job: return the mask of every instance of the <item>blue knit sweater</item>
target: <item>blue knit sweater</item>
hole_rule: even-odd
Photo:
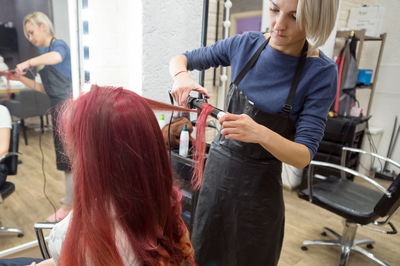
[[[303,144],[309,148],[312,158],[315,154],[324,132],[327,114],[335,96],[337,77],[336,63],[320,51],[319,57],[308,57],[297,90],[291,113],[292,119],[296,120],[296,133],[294,141]],[[255,65],[244,78],[238,86],[249,99],[259,109],[265,112],[276,113],[280,111],[287,98],[298,61],[298,57],[284,54],[274,49],[268,45],[263,51]],[[211,46],[197,49],[184,54],[188,59],[188,70],[201,70],[219,66],[231,66],[232,82],[265,39],[262,32],[249,32],[220,41]]]

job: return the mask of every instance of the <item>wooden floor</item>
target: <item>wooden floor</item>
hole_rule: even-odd
[[[18,168],[18,175],[9,177],[8,180],[16,184],[16,190],[4,203],[0,210],[4,226],[14,226],[22,228],[26,235],[22,238],[0,236],[0,250],[2,250],[34,240],[35,236],[33,226],[34,222],[43,221],[54,210],[43,194],[44,180],[42,169],[42,158],[39,146],[39,132],[31,129],[28,136],[29,145],[25,146],[22,136],[20,140],[20,151],[24,154],[20,157],[22,161]],[[285,189],[286,213],[286,223],[284,244],[279,266],[303,266],[338,265],[339,250],[334,247],[309,247],[309,251],[302,251],[300,247],[303,240],[323,239],[320,235],[323,226],[327,226],[341,233],[342,229],[342,220],[338,217],[297,197],[296,193]],[[42,137],[42,146],[45,156],[44,168],[46,176],[46,193],[56,206],[59,207],[59,199],[63,196],[64,188],[64,180],[63,173],[56,170],[54,162],[55,158],[51,131],[46,131]],[[377,257],[383,259],[391,265],[400,265],[400,235],[386,235],[368,230],[364,228],[359,228],[357,237],[368,237],[377,240],[373,252]],[[350,265],[361,266],[376,265],[358,254],[352,254],[350,258]],[[393,222],[400,230],[400,212],[393,217]]]
[[[52,134],[48,129],[42,136],[38,130],[38,121],[34,120],[28,120],[28,126],[33,127],[28,130],[28,145],[25,144],[21,133],[20,136],[20,151],[22,154],[19,158],[22,162],[18,167],[18,171],[17,175],[8,177],[7,180],[14,183],[16,188],[14,193],[5,199],[0,209],[1,222],[4,227],[17,227],[23,229],[25,235],[22,239],[14,236],[0,236],[0,250],[7,249],[36,239],[35,233],[33,227],[34,223],[39,222],[43,222],[54,210],[52,206],[46,198],[44,190],[57,209],[60,205],[59,201],[64,195],[64,176],[63,172],[57,171],[55,164],[55,155]],[[41,146],[45,157],[42,157],[40,146]],[[44,173],[42,170],[42,161],[44,158],[43,165]],[[39,145],[40,139],[41,135],[41,145]]]

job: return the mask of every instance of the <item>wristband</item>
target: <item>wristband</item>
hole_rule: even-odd
[[[182,73],[187,72],[189,72],[187,70],[184,70],[180,71],[175,74],[174,73],[174,77],[175,77]]]

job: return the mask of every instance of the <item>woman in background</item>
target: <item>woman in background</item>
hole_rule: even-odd
[[[65,196],[62,200],[63,204],[56,212],[46,219],[51,222],[60,221],[68,214],[71,209],[72,200],[73,196],[71,171],[68,158],[66,157],[58,132],[58,109],[72,94],[71,67],[70,50],[67,44],[63,40],[55,39],[53,25],[49,18],[43,12],[33,12],[25,17],[23,23],[24,32],[27,39],[35,46],[39,48],[40,55],[29,59],[16,65],[16,78],[30,88],[48,95],[51,103],[51,107],[50,112],[52,116],[53,132],[56,155],[56,163],[57,169],[65,172]],[[44,66],[39,72],[42,84],[23,76],[27,70],[33,67],[38,67]]]

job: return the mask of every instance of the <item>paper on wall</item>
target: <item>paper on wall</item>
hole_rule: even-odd
[[[372,6],[365,6],[353,8],[350,10],[350,14],[347,26],[349,29],[353,29],[357,30],[366,29],[366,35],[374,37],[379,37],[382,31],[382,27],[385,9],[381,6],[376,5]]]

